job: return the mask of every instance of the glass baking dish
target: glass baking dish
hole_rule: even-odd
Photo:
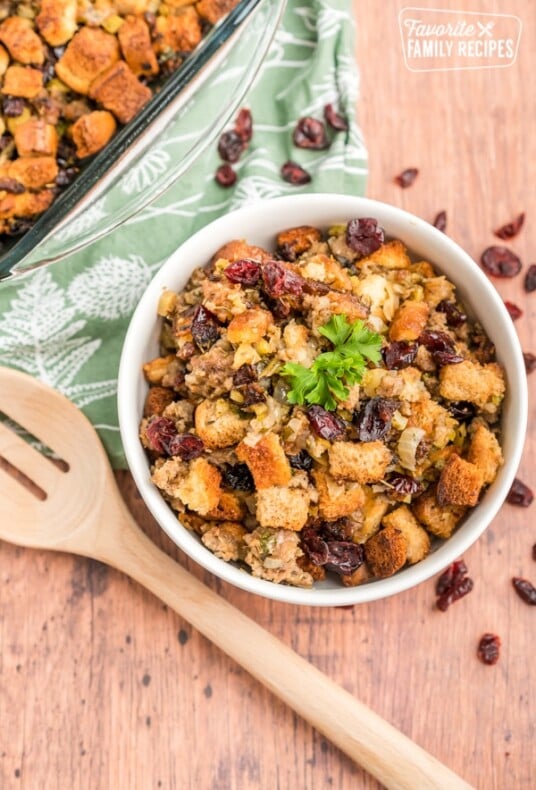
[[[285,7],[286,0],[242,0],[239,4],[214,27],[180,68],[174,72],[138,115],[118,133],[106,147],[89,162],[72,184],[64,190],[28,231],[0,254],[0,280],[10,281],[38,267],[57,261],[99,239],[154,201],[173,183],[183,175],[216,139],[245,96],[267,53]]]

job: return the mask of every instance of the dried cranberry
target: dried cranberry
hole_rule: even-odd
[[[536,355],[530,352],[523,352],[523,355],[526,372],[528,374],[532,373],[536,367]]]
[[[433,222],[433,226],[442,232],[446,232],[447,222],[447,215],[446,211],[442,210],[442,211],[438,212]]]
[[[312,528],[305,528],[301,534],[301,542],[305,554],[312,564],[319,566],[323,566],[327,560],[329,553],[326,541]]]
[[[172,439],[177,436],[177,432],[175,424],[171,419],[159,416],[150,419],[145,430],[145,434],[151,449],[155,452],[161,454],[168,454],[169,445]]]
[[[300,452],[294,455],[288,456],[288,459],[291,467],[299,470],[310,471],[313,466],[313,459],[306,450],[301,450]]]
[[[343,420],[333,413],[326,410],[322,407],[318,405],[311,405],[307,411],[307,416],[312,429],[318,436],[330,441],[340,438],[346,433],[346,427]]]
[[[17,97],[9,96],[5,96],[2,103],[3,109],[3,114],[7,117],[18,117],[22,114],[24,110],[26,105],[24,99]]]
[[[467,315],[460,310],[454,302],[445,299],[440,301],[436,307],[437,311],[445,314],[448,327],[456,328],[462,326],[467,320]]]
[[[474,404],[468,401],[453,401],[448,404],[448,409],[451,414],[458,422],[463,423],[471,421],[474,417],[476,413],[476,408]]]
[[[347,119],[335,110],[333,104],[329,103],[324,108],[324,116],[326,121],[333,130],[338,131],[347,131],[349,127]]]
[[[323,282],[305,278],[303,285],[303,291],[308,294],[313,295],[324,295],[330,292],[331,289],[328,284]]]
[[[278,298],[282,296],[290,295],[298,296],[302,294],[304,287],[304,280],[301,276],[277,261],[268,261],[262,268],[262,272],[263,288],[268,295],[273,298]]]
[[[69,185],[75,179],[79,172],[79,167],[68,167],[59,170],[58,174],[55,180],[56,185],[60,187],[65,187]]]
[[[478,658],[485,664],[490,665],[496,664],[499,658],[499,652],[501,641],[498,636],[490,633],[485,633],[480,639],[477,651]]]
[[[455,587],[454,585],[444,592],[437,600],[437,608],[445,612],[450,605],[466,595],[473,589],[473,582],[471,578],[465,576]]]
[[[404,170],[398,175],[394,179],[399,186],[403,188],[407,188],[411,186],[415,180],[418,175],[419,171],[417,168],[412,167]]]
[[[16,180],[15,178],[5,177],[0,179],[0,190],[5,191],[9,193],[16,194],[22,194],[25,190],[25,186]]]
[[[522,228],[525,217],[525,213],[520,213],[515,219],[499,228],[494,232],[496,236],[503,240],[508,240],[516,236]]]
[[[224,487],[235,490],[239,490],[247,492],[253,492],[255,489],[255,485],[250,471],[247,465],[242,463],[240,464],[230,465],[226,467],[222,474],[222,483]]]
[[[244,141],[236,131],[232,130],[221,133],[221,134],[218,144],[218,152],[222,160],[231,163],[236,163],[239,159],[244,149]]]
[[[389,369],[399,370],[410,366],[413,362],[416,356],[418,349],[417,343],[406,341],[394,341],[382,350],[382,354],[385,366]]]
[[[0,136],[0,151],[2,151],[12,142],[13,138],[8,134],[4,134]]]
[[[507,310],[509,314],[513,321],[517,320],[523,315],[523,311],[516,304],[509,301],[505,301],[504,303]]]
[[[524,283],[524,287],[527,292],[530,293],[536,290],[536,264],[531,264],[529,267],[525,277]]]
[[[57,150],[57,161],[60,168],[66,168],[72,165],[76,158],[76,150],[73,142],[64,136],[59,139]]]
[[[224,273],[228,280],[236,284],[240,284],[251,287],[256,285],[260,278],[261,274],[261,266],[255,261],[247,259],[241,259],[233,262],[225,268]]]
[[[358,429],[359,440],[363,442],[374,441],[381,439],[386,435],[391,426],[391,420],[394,413],[400,404],[395,400],[381,397],[377,397],[369,400],[360,411],[354,420]]]
[[[192,320],[191,329],[192,337],[195,343],[201,351],[206,351],[219,339],[219,329],[220,325],[216,316],[209,310],[200,304],[195,311]]]
[[[252,116],[250,110],[246,108],[241,108],[236,119],[234,127],[235,131],[244,143],[247,143],[251,140],[253,132],[253,125]]]
[[[236,182],[237,178],[237,174],[230,164],[226,163],[218,167],[215,173],[214,177],[216,181],[220,186],[225,187],[229,187],[233,186]]]
[[[398,498],[405,499],[408,497],[414,497],[423,491],[423,485],[414,478],[409,475],[400,473],[393,473],[385,480],[391,488],[390,493],[393,498],[398,499]]]
[[[515,590],[519,597],[526,603],[530,605],[536,605],[536,589],[532,583],[525,579],[517,577],[513,577],[512,582]]]
[[[169,440],[168,451],[169,456],[178,456],[185,461],[194,459],[198,457],[203,453],[204,447],[203,441],[198,437],[189,433],[178,434]]]
[[[457,354],[456,355],[454,342],[448,334],[437,331],[424,331],[420,336],[418,340],[419,344],[424,345],[432,354],[433,359],[439,366],[451,364],[457,364],[463,361],[463,357]]]
[[[363,257],[370,255],[381,247],[385,238],[384,230],[378,224],[377,220],[373,218],[360,218],[351,220],[348,223],[346,233],[346,241],[349,247]]]
[[[262,403],[266,401],[266,394],[260,385],[256,383],[252,383],[245,386],[240,390],[243,396],[243,401],[241,405],[245,407],[253,405],[258,403]]]
[[[504,278],[512,277],[518,274],[522,267],[521,261],[517,255],[509,249],[501,246],[490,246],[482,253],[481,260],[481,265],[489,275]]]
[[[459,581],[467,574],[468,570],[466,565],[463,559],[452,562],[439,577],[436,583],[436,595],[442,595],[454,583]]]
[[[339,541],[329,540],[327,544],[328,553],[327,558],[324,564],[326,570],[335,572],[342,575],[350,575],[362,565],[364,561],[364,548],[362,544],[358,544],[348,541]]]
[[[281,168],[281,177],[287,182],[294,185],[305,185],[311,181],[311,176],[305,169],[295,162],[291,160],[289,160],[283,164]]]
[[[436,584],[436,594],[438,597],[436,604],[441,611],[446,611],[449,605],[470,592],[473,587],[473,581],[466,575],[468,570],[465,563],[462,559],[452,563],[439,577]]]
[[[234,387],[240,387],[251,383],[257,381],[257,375],[252,365],[250,364],[242,364],[238,369],[233,376],[233,383]]]
[[[329,141],[327,137],[324,123],[311,117],[304,117],[299,120],[293,132],[293,142],[299,148],[315,150],[323,150],[329,147]]]
[[[506,499],[507,503],[523,507],[529,507],[533,501],[534,498],[533,493],[530,488],[519,479],[515,478]]]
[[[534,543],[532,549],[532,558],[535,562],[536,560],[536,543]]]

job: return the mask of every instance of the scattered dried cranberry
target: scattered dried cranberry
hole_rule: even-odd
[[[155,452],[161,454],[168,454],[169,444],[177,434],[175,423],[171,419],[159,416],[149,419],[145,430],[145,434],[151,449]]]
[[[523,356],[525,365],[526,373],[529,374],[533,372],[536,367],[536,355],[530,352],[523,352]]]
[[[504,303],[507,310],[509,314],[513,321],[517,320],[523,315],[523,311],[516,304],[509,301],[505,301]]]
[[[534,498],[533,493],[530,488],[519,479],[515,478],[506,499],[507,503],[523,507],[529,507],[533,501]]]
[[[300,452],[294,455],[288,456],[288,459],[291,467],[299,470],[310,471],[313,466],[313,459],[306,450],[301,450]]]
[[[227,488],[249,492],[253,492],[255,489],[255,485],[250,471],[247,465],[242,463],[240,464],[230,465],[226,467],[222,474],[222,485]]]
[[[515,590],[519,597],[526,603],[530,605],[536,605],[536,589],[532,583],[525,579],[517,577],[513,577],[512,582]]]
[[[437,608],[442,611],[446,611],[450,605],[466,595],[472,591],[474,585],[472,579],[468,577],[464,577],[457,585],[450,588],[439,597],[437,601]]]
[[[192,337],[195,343],[202,352],[206,351],[219,339],[219,329],[220,325],[216,316],[209,310],[200,304],[195,311],[192,320],[191,329]]]
[[[447,215],[446,211],[442,210],[436,216],[433,222],[433,226],[442,232],[446,232],[447,222]]]
[[[333,413],[326,410],[322,407],[318,405],[311,405],[306,412],[312,429],[318,436],[327,440],[332,441],[341,437],[346,433],[346,427],[343,420]]]
[[[406,341],[394,341],[382,350],[382,354],[385,366],[389,369],[398,370],[408,367],[412,364],[416,356],[418,349],[417,343]]]
[[[369,400],[360,411],[355,419],[358,430],[359,440],[363,442],[379,440],[385,436],[391,427],[391,420],[394,413],[400,404],[395,400],[381,397],[377,397]]]
[[[385,238],[384,230],[378,224],[377,220],[373,218],[360,218],[351,220],[348,223],[346,233],[346,241],[349,247],[363,257],[370,255],[381,247]]]
[[[296,146],[300,148],[314,150],[323,150],[329,148],[329,142],[324,123],[311,117],[304,117],[299,120],[293,132],[293,141]]]
[[[226,163],[218,167],[215,173],[215,179],[218,184],[223,187],[229,187],[233,186],[236,182],[237,176],[236,172],[230,164]]]
[[[188,433],[174,435],[169,442],[167,451],[170,456],[177,456],[185,461],[194,459],[198,457],[203,453],[204,447],[203,441],[198,436]]]
[[[463,560],[458,560],[451,564],[438,579],[436,586],[436,593],[438,597],[436,604],[438,609],[445,612],[451,604],[468,594],[473,588],[473,580],[467,576],[467,566]]]
[[[19,117],[23,112],[26,105],[24,99],[17,97],[7,96],[3,98],[2,108],[3,106],[3,114],[7,117]]]
[[[244,149],[244,141],[236,131],[232,130],[221,133],[221,134],[218,144],[218,152],[222,160],[231,163],[236,163],[239,159]]]
[[[467,315],[460,310],[456,304],[456,303],[446,299],[439,302],[436,308],[438,311],[444,313],[446,317],[447,324],[449,327],[456,328],[462,326],[467,320]]]
[[[525,213],[520,213],[514,220],[502,226],[495,231],[494,232],[497,237],[503,240],[508,240],[515,237],[519,232],[523,225],[525,217]]]
[[[485,633],[480,639],[477,651],[478,658],[485,664],[490,665],[496,664],[499,658],[499,651],[501,644],[500,638],[496,635],[489,633]]]
[[[524,284],[525,290],[529,293],[533,292],[536,288],[536,264],[531,264],[529,267],[525,277]]]
[[[281,177],[287,182],[294,185],[305,185],[311,181],[311,176],[307,171],[294,161],[289,160],[283,164],[281,168]]]
[[[283,264],[276,261],[269,261],[262,267],[262,274],[263,288],[268,295],[273,298],[278,298],[285,295],[291,295],[298,296],[302,294],[305,281],[300,275],[294,272]]]
[[[257,375],[254,368],[251,364],[242,364],[238,369],[233,376],[233,385],[236,387],[240,387],[257,381]]]
[[[25,186],[16,180],[15,178],[5,177],[0,179],[0,190],[5,191],[9,193],[16,194],[22,194],[25,190]]]
[[[532,558],[535,562],[536,560],[536,543],[535,543],[532,548]]]
[[[414,182],[420,171],[416,168],[412,167],[404,170],[398,175],[394,179],[399,186],[403,188],[407,188],[411,186]]]
[[[347,119],[335,110],[333,104],[329,103],[324,108],[324,116],[326,121],[333,130],[338,131],[347,131],[349,127]]]
[[[453,364],[457,364],[463,361],[463,356],[456,354],[454,342],[450,336],[444,332],[434,331],[425,331],[420,336],[418,340],[419,344],[424,345],[431,354],[434,360],[439,366]]]
[[[414,478],[409,475],[400,473],[393,473],[385,479],[391,488],[389,492],[392,497],[396,499],[405,499],[408,497],[413,497],[419,494],[423,491],[423,485]]]
[[[223,271],[228,280],[235,284],[238,283],[249,287],[256,285],[260,278],[261,274],[261,268],[258,262],[248,259],[241,259],[233,262]]]
[[[468,422],[472,420],[476,413],[476,408],[474,404],[468,401],[454,401],[449,403],[448,410],[457,421],[461,423]]]
[[[234,130],[245,144],[251,140],[253,132],[253,125],[252,116],[250,110],[246,108],[241,108],[235,122]]]
[[[463,559],[452,562],[441,575],[436,582],[436,595],[442,595],[454,583],[459,581],[467,574],[468,570],[466,565]]]
[[[481,260],[481,264],[488,274],[494,276],[504,278],[512,277],[518,274],[522,267],[521,261],[517,255],[509,249],[501,246],[490,246],[482,253]]]

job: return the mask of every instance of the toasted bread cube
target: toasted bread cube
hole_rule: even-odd
[[[5,48],[0,45],[0,76],[2,76],[6,71],[9,65],[10,60],[9,55]]]
[[[406,563],[407,553],[407,542],[406,538],[401,531],[392,526],[387,526],[379,531],[364,544],[366,560],[372,572],[373,576],[382,578],[390,576],[400,569]]]
[[[443,275],[435,277],[433,275],[424,282],[424,298],[431,308],[436,308],[439,303],[444,300],[452,301],[454,298],[455,286]]]
[[[235,316],[228,325],[227,332],[227,340],[233,344],[248,343],[255,343],[261,340],[273,323],[273,319],[272,315],[269,311],[259,308],[253,308],[245,311]]]
[[[260,526],[267,527],[282,528],[294,531],[300,531],[307,521],[310,498],[309,490],[279,486],[272,486],[258,491],[257,498],[256,516]]]
[[[384,244],[375,252],[369,256],[360,260],[357,264],[360,266],[371,263],[376,264],[385,269],[409,269],[411,265],[411,261],[407,253],[406,246],[399,240],[394,240]]]
[[[285,454],[278,435],[268,431],[253,447],[243,441],[237,446],[236,453],[239,460],[246,463],[253,477],[256,489],[260,490],[276,486],[286,486],[290,481],[292,476],[290,464]]]
[[[277,251],[285,260],[293,262],[316,243],[321,241],[322,236],[320,230],[314,227],[306,225],[298,226],[280,232],[276,238]]]
[[[142,15],[151,10],[154,9],[155,3],[151,0],[115,0],[112,4],[118,14],[125,16],[133,14],[136,15]]]
[[[392,341],[412,341],[418,339],[425,327],[429,314],[429,306],[424,302],[420,302],[412,300],[405,300],[396,311],[389,330],[389,336]]]
[[[331,445],[328,451],[331,474],[336,478],[350,479],[362,484],[375,482],[382,479],[391,460],[391,452],[382,441],[363,442],[358,443],[338,441]]]
[[[77,0],[41,0],[40,7],[40,11],[36,19],[37,26],[44,40],[53,47],[57,47],[66,44],[73,36],[77,28]]]
[[[207,519],[222,521],[242,521],[245,515],[245,507],[236,494],[224,491],[221,496],[217,506],[206,514]]]
[[[430,532],[434,535],[440,538],[445,539],[449,538],[466,511],[465,507],[447,505],[441,506],[437,501],[435,488],[433,487],[425,492],[411,504],[411,510],[417,518],[426,528]]]
[[[25,65],[42,65],[44,62],[44,50],[43,45],[39,37],[33,29],[31,21],[18,16],[12,16],[4,20],[0,25],[0,40],[7,48],[13,60]]]
[[[147,23],[142,17],[130,16],[123,22],[118,32],[118,38],[124,58],[131,70],[136,76],[145,75],[150,76],[158,73],[159,67],[151,42],[150,31]]]
[[[14,179],[25,186],[28,189],[37,190],[54,181],[58,173],[58,166],[54,157],[48,156],[41,156],[37,157],[20,157],[8,163],[7,169],[9,177]]]
[[[446,365],[440,368],[439,381],[439,392],[442,397],[448,400],[459,401],[468,401],[482,408],[491,401],[495,403],[500,402],[504,394],[505,388],[503,369],[496,363],[488,363],[484,365],[466,360],[458,364]]]
[[[352,573],[347,575],[343,574],[340,575],[340,580],[345,587],[352,587],[357,586],[367,581],[371,578],[371,574],[365,562]]]
[[[400,531],[405,537],[407,544],[407,550],[406,559],[409,564],[414,564],[420,561],[426,557],[430,550],[430,539],[426,531],[420,525],[411,511],[406,505],[402,505],[389,513],[384,517],[382,522],[384,527],[392,527]]]
[[[74,91],[85,95],[89,94],[91,83],[100,75],[106,71],[118,61],[120,56],[118,43],[116,37],[99,28],[84,27],[74,35],[61,58],[57,62],[55,68],[57,76]]]
[[[484,425],[479,424],[474,431],[471,440],[467,456],[467,460],[475,465],[482,472],[484,484],[490,484],[495,480],[499,468],[504,462],[502,451],[496,436],[488,429]]]
[[[425,261],[418,261],[420,262],[413,263],[410,268],[410,272],[415,272],[419,274],[424,278],[435,278],[435,272],[433,266],[429,262]]]
[[[456,421],[447,410],[430,397],[425,397],[411,404],[411,413],[408,418],[407,427],[419,427],[426,431],[427,439],[432,441],[435,448],[443,448],[454,439],[457,424]]]
[[[196,5],[197,10],[202,19],[206,20],[209,24],[214,25],[221,18],[236,6],[239,0],[200,0]]]
[[[76,146],[76,153],[78,158],[84,158],[93,155],[104,147],[114,135],[117,127],[114,117],[109,111],[93,111],[80,117],[71,127],[71,132],[73,140]]]
[[[177,488],[176,494],[183,504],[195,512],[205,516],[216,508],[222,494],[221,485],[221,475],[217,468],[203,458],[198,458],[191,462],[188,472]]]
[[[41,71],[28,67],[16,65],[10,65],[5,72],[4,81],[1,90],[2,94],[30,99],[36,98],[43,89],[43,75]]]
[[[161,415],[166,408],[174,401],[175,393],[170,389],[159,386],[153,386],[148,391],[145,400],[143,412],[144,416]]]
[[[139,81],[124,61],[119,61],[97,77],[91,84],[89,91],[90,97],[112,112],[121,123],[125,124],[133,118],[152,96],[151,90]]]
[[[353,532],[352,539],[354,543],[364,543],[371,537],[378,532],[383,517],[389,508],[389,502],[385,495],[376,493],[368,486],[364,486],[363,489],[365,497],[365,502],[362,510],[363,516],[363,520],[360,526]]]
[[[324,468],[318,468],[313,471],[317,491],[319,495],[318,507],[319,515],[326,520],[332,520],[349,515],[362,508],[365,501],[365,497],[362,487],[356,483],[350,483],[334,479]]]
[[[216,400],[204,400],[197,407],[195,413],[195,426],[197,434],[210,449],[227,447],[241,441],[246,434],[249,423],[248,419],[243,419],[229,401],[221,398]]]
[[[452,454],[443,468],[438,482],[436,494],[437,500],[440,505],[456,505],[472,507],[476,505],[484,482],[483,474],[477,466],[454,454]]]
[[[242,559],[246,550],[246,545],[243,539],[248,532],[240,523],[229,521],[226,521],[212,526],[202,534],[202,543],[219,558],[227,562]]]
[[[41,119],[31,119],[16,127],[14,136],[15,144],[18,154],[21,157],[45,155],[55,157],[57,152],[58,142],[58,136],[55,127]]]
[[[352,291],[352,281],[346,270],[333,258],[322,253],[319,253],[304,260],[299,267],[300,274],[306,278],[325,283],[339,291]]]
[[[249,244],[243,240],[233,240],[220,247],[215,253],[212,258],[213,262],[222,259],[232,262],[243,259],[250,259],[261,263],[272,259],[272,255],[267,251],[262,248]]]
[[[0,219],[5,219],[15,217],[31,217],[39,214],[46,210],[51,204],[54,198],[54,189],[44,189],[39,192],[24,192],[20,194],[7,194],[0,201]]]
[[[161,385],[163,379],[167,372],[169,367],[176,359],[174,355],[168,355],[164,357],[158,357],[148,362],[143,365],[143,370],[145,378],[150,384],[154,384]]]
[[[154,45],[158,53],[164,53],[170,50],[174,52],[191,52],[199,43],[202,37],[202,31],[200,17],[193,6],[189,6],[178,10],[177,14],[165,16],[160,15],[156,19],[154,41]]]

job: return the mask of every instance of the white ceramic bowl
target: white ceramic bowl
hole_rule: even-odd
[[[330,194],[301,194],[258,203],[233,212],[211,223],[180,246],[152,280],[133,315],[122,352],[118,386],[118,404],[121,435],[128,463],[140,493],[156,520],[175,543],[199,564],[221,578],[247,591],[277,600],[296,604],[335,606],[372,601],[410,588],[439,572],[471,546],[490,523],[503,503],[518,468],[525,436],[527,415],[527,383],[522,354],[513,324],[496,290],[472,259],[448,237],[423,220],[392,206],[368,199]],[[159,322],[156,317],[158,299],[163,287],[181,290],[195,268],[206,264],[216,250],[226,242],[236,238],[245,238],[249,243],[272,248],[276,232],[288,227],[309,224],[323,228],[356,217],[376,217],[388,235],[402,240],[413,253],[429,261],[457,285],[459,296],[471,313],[477,316],[497,350],[497,358],[506,371],[507,387],[502,424],[502,441],[505,463],[478,505],[453,535],[420,563],[406,568],[389,578],[373,581],[357,587],[345,588],[335,579],[316,583],[312,590],[275,584],[255,577],[233,565],[219,559],[202,545],[197,536],[183,527],[149,478],[149,465],[138,438],[138,428],[147,387],[141,374],[142,363],[158,355]]]

